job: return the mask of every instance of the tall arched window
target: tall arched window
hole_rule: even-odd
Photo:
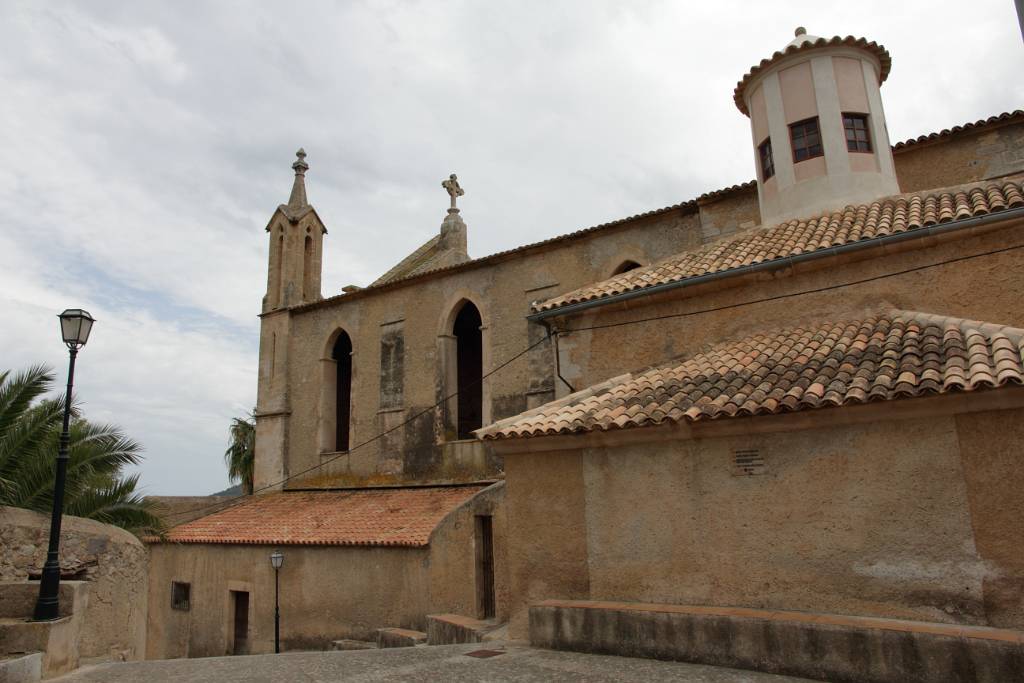
[[[313,286],[312,278],[313,274],[313,241],[311,236],[307,234],[304,241],[303,268],[303,280],[302,284],[304,301],[311,301],[313,294],[312,290]]]
[[[482,363],[482,322],[480,312],[474,304],[466,301],[455,319],[453,333],[456,339],[457,373],[457,439],[473,439],[472,432],[482,426],[483,410]]]
[[[342,330],[335,342],[332,352],[332,358],[336,364],[336,385],[335,408],[336,427],[335,432],[335,451],[347,451],[350,447],[350,418],[352,371],[352,344],[348,335]]]

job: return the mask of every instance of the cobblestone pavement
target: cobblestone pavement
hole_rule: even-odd
[[[681,663],[534,649],[523,646],[488,643],[478,644],[335,652],[314,652],[101,664],[83,668],[51,681],[55,683],[188,683],[208,681],[219,683],[291,683],[433,681],[668,681],[702,683],[785,683],[805,680],[753,672]],[[491,649],[503,654],[486,658],[470,657],[466,653]]]

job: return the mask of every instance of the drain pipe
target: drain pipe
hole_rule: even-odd
[[[953,232],[1024,217],[1024,207],[1017,207],[992,213],[931,226],[859,241],[726,270],[660,284],[597,299],[575,303],[528,315],[527,320],[545,323],[545,319],[555,316],[567,315],[593,308],[655,294],[663,291],[686,287],[757,272],[778,270],[804,262],[916,239],[925,239]]]
[[[572,385],[562,376],[560,366],[559,331],[551,325],[549,321],[545,319],[538,320],[545,328],[549,338],[554,338],[555,376],[568,388],[570,393],[575,393],[576,391]]]

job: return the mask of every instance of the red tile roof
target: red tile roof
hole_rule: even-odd
[[[907,311],[892,311],[875,317],[797,328],[777,333],[756,335],[741,341],[724,343],[694,357],[635,374],[625,375],[479,430],[478,434],[484,439],[503,439],[643,427],[665,423],[780,413],[827,407],[1024,384],[1023,330],[980,322]]]
[[[755,229],[733,239],[717,242],[697,250],[684,252],[646,267],[635,269],[614,277],[538,303],[533,308],[536,312],[552,310],[566,305],[605,298],[628,292],[696,277],[893,234],[911,231],[957,220],[1024,206],[1024,175],[1011,178],[973,183],[939,190],[891,196],[866,205],[852,206],[808,219],[796,219],[768,228]]]
[[[430,534],[446,515],[483,489],[485,485],[468,486],[288,492],[255,495],[229,508],[173,528],[161,539],[146,539],[150,541],[220,544],[423,546],[427,546]]]
[[[865,38],[845,37],[836,36],[829,39],[821,38],[814,40],[807,40],[798,44],[790,44],[782,51],[776,51],[770,58],[762,60],[757,66],[753,67],[737,84],[734,91],[734,101],[738,109],[744,114],[749,116],[743,97],[744,90],[756,76],[780,60],[791,55],[828,47],[844,46],[860,48],[873,54],[879,61],[881,70],[879,76],[880,83],[885,81],[891,69],[891,58],[887,50],[882,46],[874,42],[868,42]]]
[[[983,119],[955,126],[950,129],[946,129],[893,144],[894,152],[938,139],[948,137],[962,132],[966,132],[982,128],[987,128],[997,124],[1005,124],[1017,122],[1024,122],[1024,110],[1017,110],[1006,112]]]

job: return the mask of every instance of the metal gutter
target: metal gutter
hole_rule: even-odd
[[[814,260],[917,239],[924,239],[956,231],[969,229],[985,225],[1024,217],[1024,207],[1018,207],[987,214],[930,226],[813,251],[670,282],[592,300],[575,303],[528,315],[526,319],[537,322],[556,316],[569,315],[593,308],[672,290],[754,273],[777,270],[801,263]]]

